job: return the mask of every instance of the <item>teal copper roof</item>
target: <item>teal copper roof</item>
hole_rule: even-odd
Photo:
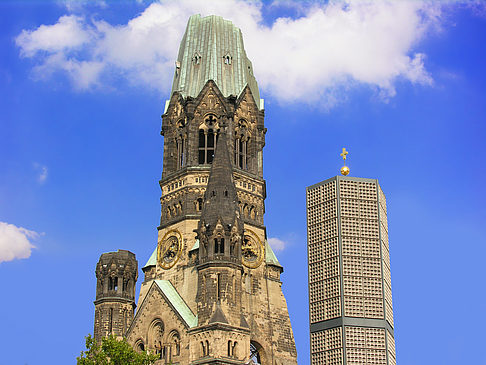
[[[197,326],[197,317],[191,310],[173,286],[168,280],[153,280],[158,286],[164,294],[167,299],[190,328]]]
[[[239,96],[245,87],[249,85],[257,106],[261,107],[258,85],[254,76],[252,65],[245,52],[241,30],[233,25],[231,21],[225,20],[221,17],[212,15],[203,18],[198,14],[190,17],[180,46],[172,88],[172,93],[178,91],[184,96],[197,97],[208,80],[213,80],[225,97],[232,95]]]
[[[265,260],[267,264],[272,264],[281,267],[281,266],[275,254],[272,249],[267,240],[265,240]]]
[[[156,247],[149,259],[145,265],[142,269],[143,269],[150,266],[154,266],[156,265],[157,257],[157,247]]]

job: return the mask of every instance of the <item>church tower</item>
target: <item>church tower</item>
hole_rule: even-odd
[[[386,201],[385,196],[377,180],[348,176],[349,169],[345,164],[341,170],[342,176],[336,176],[306,188],[308,243],[309,303],[311,350],[311,365],[344,365],[348,364],[379,365],[396,365],[390,262]],[[347,151],[343,149],[342,158],[346,160]]]
[[[189,19],[176,62],[171,98],[167,101],[162,119],[162,134],[164,138],[163,168],[161,181],[161,216],[157,246],[143,269],[145,277],[141,287],[137,312],[126,334],[127,340],[139,349],[147,349],[160,355],[160,364],[238,364],[293,365],[297,363],[297,355],[286,302],[282,292],[280,276],[283,269],[268,243],[263,218],[265,210],[266,187],[263,177],[263,149],[265,142],[264,112],[252,66],[245,53],[241,31],[230,22],[219,17],[194,15]]]
[[[124,336],[133,318],[135,307],[135,287],[138,276],[138,264],[134,254],[125,250],[119,250],[116,252],[111,252],[102,254],[96,267],[97,286],[96,290],[94,335],[95,339],[99,342],[102,338],[112,334],[116,336]]]

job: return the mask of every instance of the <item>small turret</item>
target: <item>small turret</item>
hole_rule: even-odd
[[[138,264],[134,254],[126,250],[119,250],[116,252],[111,252],[102,254],[96,268],[97,286],[96,290],[94,334],[95,338],[99,343],[103,337],[113,334],[117,336],[124,336],[133,318],[135,306],[135,288],[138,275]]]

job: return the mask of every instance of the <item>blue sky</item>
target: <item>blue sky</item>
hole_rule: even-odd
[[[161,175],[163,138],[159,134],[164,101],[168,98],[177,48],[189,14],[220,14],[240,27],[265,101],[267,143],[263,153],[267,193],[265,222],[269,236],[283,242],[276,253],[285,270],[282,277],[301,365],[309,363],[306,245],[305,187],[338,174],[342,162],[338,153],[346,146],[352,176],[378,178],[387,197],[397,355],[400,365],[433,364],[486,364],[483,353],[486,304],[484,277],[486,199],[484,194],[486,121],[486,11],[482,3],[386,2],[315,3],[311,2],[248,3],[234,0],[209,4],[190,0],[178,2],[18,2],[0,2],[0,202],[0,311],[2,318],[0,365],[71,364],[84,346],[84,336],[93,331],[95,283],[94,268],[101,253],[121,248],[133,251],[142,267],[156,245],[156,230],[160,217],[158,181]]]

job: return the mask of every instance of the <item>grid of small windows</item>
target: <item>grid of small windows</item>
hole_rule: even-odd
[[[311,333],[311,349],[312,365],[341,365],[343,362],[342,331],[341,326],[327,330]]]
[[[386,213],[386,198],[380,186],[378,186],[379,198],[380,204],[382,204],[385,210]]]
[[[385,315],[386,319],[393,328],[394,325],[393,320],[392,297],[391,280],[390,259],[388,237],[388,225],[386,213],[386,199],[380,187],[379,189],[380,224],[380,238],[382,257],[383,274],[384,278],[384,284],[385,306],[386,310]]]
[[[345,326],[346,359],[346,363],[356,365],[386,365],[385,329],[375,328],[368,328]]]
[[[384,230],[388,231],[388,226],[386,209],[384,209],[380,201],[379,207],[380,205],[380,217],[381,229],[386,229]]]
[[[310,308],[310,319],[313,323],[341,316],[339,268],[338,229],[337,214],[336,181],[330,181],[329,183],[321,185],[307,191],[307,206],[309,257],[309,286]]]
[[[395,342],[394,338],[390,332],[387,332],[387,343],[389,359],[389,365],[396,365],[396,357],[395,346]]]
[[[341,179],[339,183],[342,246],[343,256],[344,310],[346,316],[373,318],[384,318],[384,310],[381,268],[378,213],[377,188],[375,182],[365,182]]]
[[[313,323],[333,318],[339,317],[341,313],[339,269],[339,258],[337,255],[337,249],[332,247],[337,246],[337,239],[334,243],[329,243],[329,251],[336,254],[336,256],[323,260],[309,263],[309,288],[310,310],[310,321]]]

